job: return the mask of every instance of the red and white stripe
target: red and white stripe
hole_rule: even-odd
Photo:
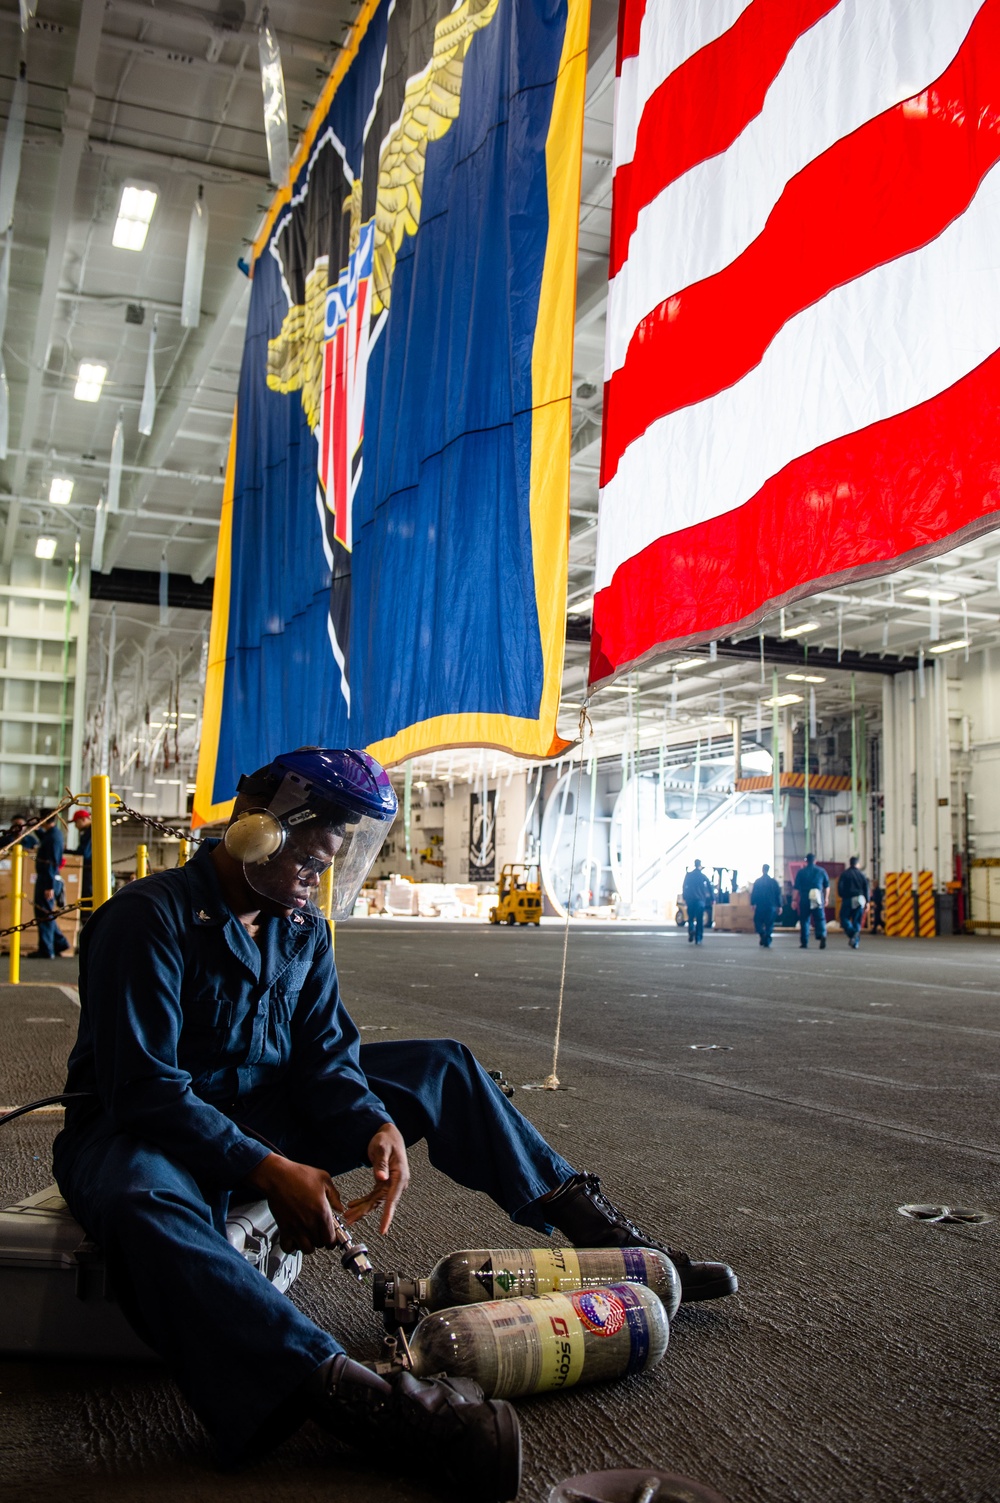
[[[624,0],[621,20],[602,476],[591,675],[595,684],[663,647],[719,636],[831,581],[878,573],[1000,522],[1000,472],[994,354],[1000,347],[1000,63],[1000,0]]]

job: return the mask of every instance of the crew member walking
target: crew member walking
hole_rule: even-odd
[[[702,861],[695,859],[693,870],[685,874],[682,891],[687,913],[689,943],[701,944],[703,939],[704,920],[706,908],[711,905],[714,897],[714,889],[711,882],[702,870]]]
[[[766,862],[762,867],[762,874],[755,882],[751,890],[751,904],[754,910],[755,929],[759,936],[759,944],[764,947],[771,947],[773,928],[782,903],[782,891],[779,883],[769,875],[770,867]]]
[[[801,927],[801,948],[808,948],[810,923],[811,920],[821,949],[826,949],[826,921],[825,912],[826,894],[830,884],[827,872],[816,864],[814,853],[806,853],[806,865],[796,874],[795,885],[798,896]]]
[[[840,922],[852,948],[858,949],[863,918],[869,897],[869,885],[867,877],[858,865],[858,857],[852,856],[848,867],[838,878],[838,894],[841,900]]]

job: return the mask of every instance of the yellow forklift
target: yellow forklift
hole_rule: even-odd
[[[542,906],[538,864],[508,863],[502,867],[498,887],[498,903],[489,911],[489,922],[495,924],[530,924],[539,925]]]

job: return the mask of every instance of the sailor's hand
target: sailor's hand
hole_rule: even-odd
[[[265,1195],[278,1226],[281,1246],[286,1253],[298,1251],[308,1255],[318,1248],[335,1246],[333,1211],[344,1215],[344,1208],[333,1179],[323,1170],[287,1159],[277,1154],[268,1154],[248,1176],[249,1181]]]
[[[368,1195],[349,1202],[345,1218],[348,1224],[354,1224],[381,1203],[382,1211],[379,1229],[383,1235],[388,1231],[397,1205],[409,1182],[410,1175],[405,1143],[395,1124],[387,1123],[375,1133],[368,1146],[368,1157],[373,1169],[375,1185]]]

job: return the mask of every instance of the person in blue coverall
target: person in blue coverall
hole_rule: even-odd
[[[838,895],[841,899],[840,920],[841,926],[852,948],[858,949],[865,908],[869,899],[869,885],[867,877],[860,868],[857,856],[851,856],[847,870],[842,872],[838,880]]]
[[[55,912],[64,892],[60,873],[64,855],[64,841],[57,817],[54,812],[41,827],[35,859],[36,873],[34,908],[38,932],[38,948],[28,953],[28,958],[51,959],[69,950],[69,943],[55,921]]]
[[[693,870],[686,872],[682,886],[682,894],[686,907],[688,926],[688,942],[700,945],[703,941],[703,932],[706,909],[711,905],[714,897],[714,889],[710,880],[703,872],[701,860],[695,859]]]
[[[762,874],[755,882],[751,890],[751,902],[754,912],[755,929],[758,933],[760,946],[770,947],[772,943],[773,929],[782,904],[782,892],[779,883],[769,875],[770,867],[765,863],[762,867]]]
[[[811,922],[821,949],[826,949],[827,931],[825,912],[826,895],[830,885],[828,873],[816,863],[814,853],[807,853],[805,866],[800,869],[795,878],[794,886],[798,894],[800,922],[800,946],[807,949]]]
[[[72,822],[76,825],[78,840],[76,853],[82,858],[81,881],[80,895],[81,899],[92,897],[92,819],[90,810],[81,808],[76,810],[72,816]]]
[[[103,1249],[119,1302],[135,1329],[162,1356],[226,1465],[254,1458],[311,1418],[372,1455],[425,1470],[470,1498],[504,1500],[517,1494],[521,1447],[515,1411],[501,1399],[487,1402],[470,1379],[383,1378],[346,1355],[335,1336],[305,1316],[229,1246],[223,1231],[230,1194],[249,1185],[269,1200],[284,1250],[308,1253],[335,1243],[331,1209],[350,1223],[377,1209],[385,1233],[409,1180],[406,1145],[425,1138],[432,1163],[462,1185],[486,1193],[519,1223],[547,1233],[555,1226],[576,1245],[657,1246],[604,1196],[596,1176],[575,1171],[510,1103],[463,1044],[448,1039],[361,1044],[340,996],[328,925],[311,904],[322,872],[334,864],[334,916],[348,916],[397,808],[385,770],[364,753],[305,748],[242,778],[232,820],[221,842],[204,841],[187,865],[127,885],[95,913],[81,937],[80,1032],[69,1062],[67,1092],[87,1093],[70,1101],[54,1153],[55,1177],[73,1213]],[[736,1291],[732,1269],[670,1251],[684,1300],[713,1298]],[[332,1177],[367,1163],[373,1188],[345,1207]]]

